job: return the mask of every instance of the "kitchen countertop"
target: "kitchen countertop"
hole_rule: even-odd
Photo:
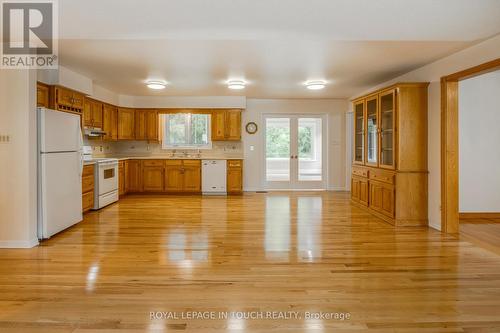
[[[96,163],[96,161],[91,160],[89,161],[84,161],[84,166],[87,165],[92,165]]]

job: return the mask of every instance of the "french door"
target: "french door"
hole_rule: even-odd
[[[326,117],[322,115],[307,115],[269,114],[264,116],[263,122],[264,126],[264,181],[264,189],[326,189]]]

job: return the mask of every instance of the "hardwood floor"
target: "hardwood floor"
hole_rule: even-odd
[[[478,246],[494,252],[500,255],[500,219],[466,219],[464,220],[460,220],[460,237]]]
[[[37,248],[26,250],[0,250],[0,332],[173,332],[500,332],[500,256],[456,237],[444,235],[434,230],[422,227],[396,228],[350,204],[348,193],[313,192],[256,194],[231,197],[171,196],[130,196],[101,211],[87,214],[83,222],[47,241]],[[227,311],[240,311],[252,316],[275,311],[277,316],[289,315],[291,319],[240,319],[238,313],[225,319],[197,319],[181,318],[197,311],[214,311],[217,317]],[[336,313],[350,318],[344,320],[305,316],[307,312]],[[150,312],[173,312],[179,319],[150,319]],[[296,317],[280,312],[299,312]]]

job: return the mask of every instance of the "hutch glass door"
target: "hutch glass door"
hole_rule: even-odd
[[[377,166],[378,164],[378,115],[377,111],[378,107],[378,97],[371,98],[373,99],[368,99],[366,103],[367,113],[367,125],[366,134],[367,132],[366,145],[367,149],[366,154],[366,163],[372,165]]]
[[[358,164],[363,164],[364,160],[364,118],[365,114],[364,109],[364,102],[360,102],[357,104],[355,104],[354,117],[354,129],[355,133],[354,140],[354,162]]]
[[[394,168],[394,162],[395,158],[394,153],[394,148],[395,137],[394,133],[395,123],[395,115],[394,111],[395,107],[395,91],[393,90],[380,96],[380,131],[381,135],[380,140],[380,162],[381,166],[389,168]]]

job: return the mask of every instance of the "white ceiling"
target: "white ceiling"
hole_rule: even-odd
[[[457,51],[500,32],[500,0],[297,0],[178,0],[174,1],[156,0],[143,1],[121,0],[59,1],[60,13],[60,63],[94,79],[96,83],[121,94],[140,95],[241,95],[264,98],[306,98],[349,97],[359,91]],[[146,79],[164,79],[170,83],[167,89],[157,93],[144,87]],[[232,92],[225,87],[224,82],[229,79],[244,79],[250,83],[245,91]],[[323,78],[330,84],[322,91],[307,91],[302,83]]]

